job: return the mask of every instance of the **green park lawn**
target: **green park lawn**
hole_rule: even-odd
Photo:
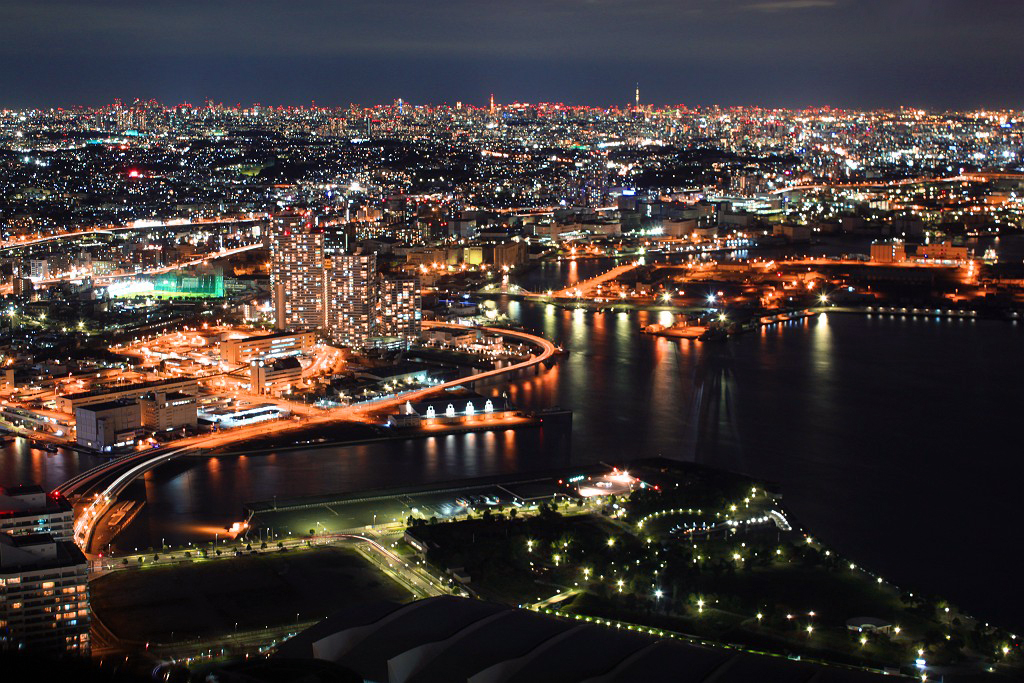
[[[197,562],[189,565],[152,566],[115,572],[98,578],[90,584],[92,606],[97,617],[116,636],[124,640],[162,642],[231,633],[251,630],[317,620],[351,604],[381,600],[406,601],[409,593],[375,570],[351,548],[319,548],[310,550],[275,552],[251,556]]]

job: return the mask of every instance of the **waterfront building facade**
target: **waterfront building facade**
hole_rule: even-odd
[[[74,414],[79,407],[105,403],[122,400],[135,400],[146,394],[156,391],[170,392],[179,392],[198,395],[198,381],[193,378],[171,378],[98,389],[89,391],[61,395],[57,397],[56,403],[58,410],[65,413]]]
[[[89,632],[91,616],[87,583],[88,564],[84,555],[73,541],[57,540],[49,534],[30,534],[14,536],[0,532],[0,651],[24,651],[54,655],[65,654],[88,655],[90,648]]]
[[[21,485],[12,487],[0,488],[0,533],[5,533],[15,536],[46,533],[51,535],[58,540],[73,540],[73,512],[71,504],[62,496],[47,494],[39,485]]]

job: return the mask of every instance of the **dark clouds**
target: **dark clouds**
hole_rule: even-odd
[[[104,103],[113,98],[154,97],[168,102],[214,100],[232,103],[334,104],[383,102],[400,96],[412,102],[465,100],[482,104],[492,90],[500,101],[566,100],[578,103],[609,104],[630,100],[634,81],[640,81],[643,99],[655,103],[874,106],[1024,107],[1016,76],[1024,65],[1024,48],[1017,35],[1024,22],[1024,4],[1016,0],[421,0],[175,0],[0,1],[0,106],[14,107]]]

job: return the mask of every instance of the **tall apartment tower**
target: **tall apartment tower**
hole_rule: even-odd
[[[292,331],[323,331],[334,343],[357,349],[370,348],[384,342],[388,348],[406,347],[418,336],[422,313],[419,283],[415,278],[390,279],[379,276],[376,252],[345,253],[346,244],[333,239],[310,218],[300,214],[285,214],[275,218],[270,232],[271,282],[278,329]]]
[[[374,316],[377,302],[378,282],[376,253],[340,254],[329,260],[327,267],[329,316],[327,328],[329,336],[337,343],[354,348],[366,348],[375,331]]]
[[[70,540],[55,540],[50,534],[27,534],[14,536],[0,532],[0,651],[23,651],[53,655],[65,654],[88,655],[90,648],[89,634],[91,617],[87,584],[88,562],[81,550]]]
[[[270,274],[275,310],[275,323],[279,330],[306,331],[324,328],[326,323],[326,284],[324,268],[324,231],[315,226],[311,218],[301,214],[285,214],[275,218],[269,234],[271,258]]]
[[[420,287],[417,278],[382,278],[381,282],[377,321],[378,335],[382,337],[399,338],[405,346],[419,336],[422,316]]]

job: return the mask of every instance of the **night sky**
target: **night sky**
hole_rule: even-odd
[[[501,103],[551,101],[604,106],[631,102],[635,83],[640,83],[642,101],[652,104],[875,107],[914,106],[933,108],[1023,108],[1024,4],[1021,0],[367,0],[66,0],[0,0],[0,108],[106,104],[114,99],[155,98],[167,103],[217,101],[225,104],[370,105],[401,97],[412,103],[485,103],[492,91]]]

